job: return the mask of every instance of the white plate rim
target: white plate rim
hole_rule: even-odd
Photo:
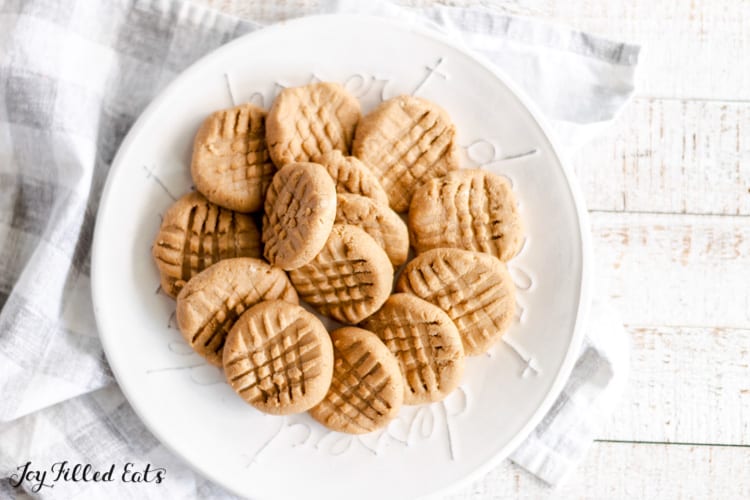
[[[366,14],[335,13],[307,16],[277,23],[239,37],[213,50],[193,63],[181,72],[162,90],[156,95],[136,120],[121,144],[114,158],[102,192],[94,230],[91,260],[91,284],[92,300],[97,329],[105,356],[111,347],[102,331],[106,330],[107,322],[99,312],[99,303],[105,295],[106,284],[99,269],[104,266],[100,224],[111,207],[106,202],[117,177],[124,167],[122,158],[126,156],[141,128],[158,110],[165,97],[184,80],[196,73],[213,57],[262,33],[267,33],[272,30],[293,30],[295,26],[304,23],[315,23],[322,19],[335,18],[379,22],[426,37],[455,49],[464,56],[474,60],[497,78],[527,110],[536,123],[555,155],[566,181],[567,187],[574,205],[578,221],[581,256],[580,292],[574,326],[569,346],[549,391],[532,416],[516,435],[490,459],[462,478],[447,486],[431,492],[429,496],[444,495],[466,486],[480,478],[509,456],[542,420],[559,396],[571,373],[583,342],[592,298],[593,265],[590,223],[582,192],[561,146],[548,127],[541,111],[525,92],[484,56],[471,51],[451,38],[436,30],[399,19],[392,19]],[[163,446],[190,466],[193,471],[236,494],[244,497],[245,493],[224,485],[220,479],[202,469],[161,436],[132,397],[134,390],[114,365],[109,365],[121,390],[138,417]]]

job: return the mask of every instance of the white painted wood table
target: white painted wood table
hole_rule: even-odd
[[[633,343],[631,376],[626,394],[578,470],[558,490],[551,490],[509,462],[451,498],[592,498],[713,498],[723,500],[750,498],[750,162],[750,0],[517,0],[483,3],[505,11],[563,23],[585,31],[643,45],[636,98],[609,132],[579,152],[573,162],[590,210],[595,248],[598,294],[610,297],[621,313]],[[233,0],[201,0],[233,14],[258,16],[267,11],[256,2]],[[315,1],[297,0],[301,11],[315,6]],[[410,1],[411,5],[427,5],[428,1]]]

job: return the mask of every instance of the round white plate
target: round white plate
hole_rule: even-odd
[[[106,355],[126,397],[154,435],[202,474],[238,494],[255,498],[411,498],[444,490],[481,473],[508,455],[541,419],[559,393],[571,369],[582,338],[582,326],[588,303],[588,229],[581,197],[530,107],[495,70],[432,32],[376,18],[337,15],[305,18],[274,26],[236,40],[205,57],[183,73],[147,109],[129,133],[116,158],[101,201],[94,244],[92,284],[95,312]],[[359,437],[329,432],[305,414],[286,417],[265,416],[244,403],[223,380],[221,372],[193,354],[174,324],[175,301],[158,292],[159,277],[149,251],[162,214],[175,198],[191,189],[189,162],[193,135],[206,114],[247,100],[268,107],[280,87],[301,85],[317,79],[340,82],[361,99],[365,113],[383,99],[407,92],[436,101],[448,111],[455,123],[467,166],[481,166],[512,179],[528,234],[524,249],[509,265],[518,287],[518,319],[489,355],[468,359],[464,382],[445,402],[404,409],[386,431]]]

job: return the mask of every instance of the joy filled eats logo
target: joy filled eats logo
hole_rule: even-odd
[[[57,482],[91,482],[104,483],[118,481],[125,484],[144,483],[160,484],[164,481],[166,474],[166,469],[153,467],[149,462],[142,466],[132,462],[127,462],[123,465],[112,464],[104,469],[96,469],[91,464],[71,463],[64,461],[57,462],[45,469],[34,468],[33,462],[29,461],[17,468],[17,473],[10,475],[10,485],[16,488],[27,482],[32,492],[37,493],[44,487],[53,488]]]

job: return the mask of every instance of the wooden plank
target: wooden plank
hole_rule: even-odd
[[[630,326],[628,330],[632,338],[631,369],[627,389],[611,419],[598,435],[601,439],[669,442],[750,445],[750,329],[666,327],[644,327]]]
[[[683,446],[652,444],[595,443],[583,463],[568,479],[566,483],[553,490],[516,466],[506,462],[472,485],[448,497],[452,500],[466,500],[480,498],[550,499],[564,500],[569,499],[656,499],[665,500],[694,498],[724,500],[750,498],[750,447]]]
[[[745,217],[693,216],[644,214],[593,213],[591,217],[595,258],[596,290],[612,298],[613,305],[621,312],[626,323],[635,325],[692,326],[750,328],[750,289],[747,278],[750,267],[750,221]]]
[[[636,99],[626,109],[607,134],[587,145],[574,156],[573,164],[586,196],[589,209],[594,210],[712,214],[750,214],[750,103],[736,103],[651,99]]]

